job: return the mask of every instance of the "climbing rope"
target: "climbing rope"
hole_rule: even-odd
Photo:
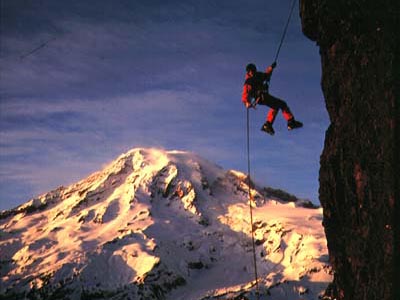
[[[251,172],[250,151],[250,116],[249,112],[250,108],[248,108],[247,111],[247,157],[248,177],[247,175],[248,181],[248,199],[250,211],[250,221],[251,229],[252,249],[253,255],[254,273],[256,284],[256,296],[257,300],[259,300],[259,295],[258,276],[256,259],[255,242],[254,236],[253,219],[253,215],[252,202],[253,202],[251,190],[251,180],[250,176]]]
[[[248,199],[250,211],[251,236],[252,244],[253,259],[254,269],[254,274],[256,285],[256,299],[259,300],[260,292],[259,294],[258,275],[256,257],[255,241],[254,237],[253,216],[253,209],[252,204],[253,200],[251,188],[251,171],[250,148],[250,116],[249,112],[250,110],[250,106],[247,110],[247,167],[248,175],[247,173],[248,181]],[[292,0],[292,2],[290,10],[279,45],[276,52],[274,63],[276,63],[284,40],[286,36],[287,31],[294,8],[296,0]],[[253,103],[253,105],[257,103]]]
[[[284,28],[283,34],[282,34],[280,42],[277,50],[276,53],[274,61],[275,62],[277,61],[281,48],[287,32],[288,26],[290,22],[291,17],[294,10],[296,0],[292,0],[291,8],[289,13],[287,21]]]

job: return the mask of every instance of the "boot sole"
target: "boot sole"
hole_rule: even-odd
[[[274,135],[274,132],[267,131],[267,130],[262,129],[260,130],[272,136]]]
[[[294,129],[301,128],[304,126],[300,125],[302,126],[290,127],[288,125],[288,130],[293,130]]]

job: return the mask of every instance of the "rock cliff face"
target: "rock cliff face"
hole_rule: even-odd
[[[400,170],[399,163],[400,151],[399,146],[400,100],[399,91],[400,81],[399,20],[400,16],[399,1],[353,0],[326,1],[320,0],[300,0],[300,12],[304,34],[312,40],[316,41],[320,49],[322,69],[322,78],[321,83],[331,123],[326,133],[325,145],[321,158],[320,181],[320,200],[324,210],[324,226],[327,238],[331,262],[335,271],[334,281],[329,292],[334,298],[350,300],[400,299],[400,288],[398,284],[400,276],[399,221],[400,209],[399,184]]]

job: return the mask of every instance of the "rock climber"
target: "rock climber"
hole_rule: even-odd
[[[283,116],[287,121],[288,130],[302,127],[304,125],[295,119],[286,102],[269,94],[268,89],[269,88],[268,84],[272,74],[273,70],[276,66],[276,62],[267,67],[265,72],[258,72],[255,64],[251,63],[246,66],[246,71],[245,82],[243,87],[242,100],[248,110],[251,107],[255,108],[257,104],[269,106],[270,108],[267,115],[266,121],[262,126],[261,130],[271,135],[274,135],[273,123],[278,112],[281,108]],[[251,99],[255,99],[254,103]]]

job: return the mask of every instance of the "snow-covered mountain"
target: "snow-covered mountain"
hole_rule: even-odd
[[[56,189],[12,210],[0,212],[0,299],[11,299],[215,299],[255,299],[254,275],[246,175],[233,170],[227,171],[192,153],[177,151],[164,151],[156,149],[133,149],[119,157],[102,170],[73,185]],[[332,278],[330,271],[326,241],[321,223],[322,209],[306,208],[301,201],[289,202],[271,196],[271,190],[253,186],[253,210],[257,263],[262,299],[318,299]]]

